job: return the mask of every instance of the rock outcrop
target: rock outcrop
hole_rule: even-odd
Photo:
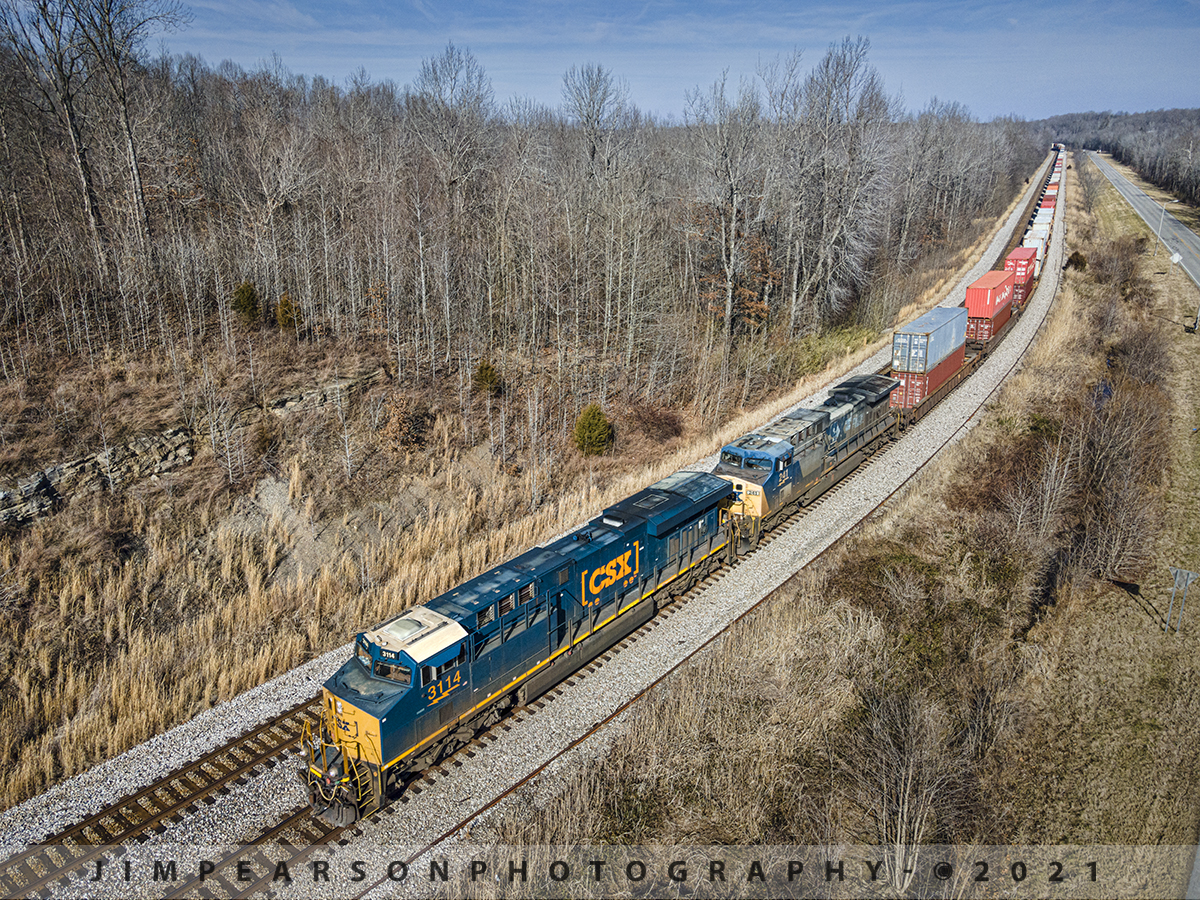
[[[50,513],[70,498],[103,490],[118,488],[134,481],[159,475],[190,464],[193,458],[192,433],[188,427],[176,426],[155,434],[144,435],[126,444],[50,467],[21,479],[14,490],[0,490],[0,524],[22,526]]]

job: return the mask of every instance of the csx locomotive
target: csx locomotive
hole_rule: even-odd
[[[651,618],[661,603],[684,591],[722,563],[750,550],[789,509],[811,502],[848,474],[900,428],[918,420],[982,361],[1003,335],[1002,329],[977,349],[941,387],[910,408],[892,408],[889,399],[901,381],[882,374],[852,377],[834,387],[821,407],[799,410],[725,446],[713,474],[679,472],[616,504],[574,532],[495,567],[422,606],[410,609],[355,637],[355,654],[324,684],[320,724],[306,730],[302,741],[307,763],[300,773],[315,814],[337,824],[348,824],[380,807],[420,770],[449,755],[515,705],[526,704]]]
[[[497,566],[421,606],[410,609],[355,637],[355,654],[323,685],[321,722],[302,738],[307,763],[301,772],[314,813],[335,824],[347,824],[378,809],[416,773],[452,753],[513,706],[528,703],[652,617],[661,603],[683,592],[720,564],[753,547],[788,507],[809,502],[835,483],[882,443],[897,425],[887,397],[900,382],[883,375],[854,377],[836,386],[820,409],[802,409],[724,447],[715,473],[678,472],[619,502],[573,532]]]

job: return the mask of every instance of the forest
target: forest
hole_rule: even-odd
[[[451,45],[423,62],[410,85],[374,81],[363,71],[343,85],[291,74],[279,59],[255,70],[146,52],[152,35],[187,23],[171,0],[0,0],[0,498],[20,503],[57,466],[91,467],[90,490],[47,498],[45,509],[0,523],[0,755],[11,774],[0,806],[13,803],[329,649],[399,608],[422,601],[655,480],[651,472],[700,446],[890,327],[902,306],[928,297],[1017,197],[1046,155],[1048,134],[1019,120],[976,121],[961,105],[934,101],[915,114],[883,84],[862,38],[776,60],[735,85],[724,74],[688,93],[680,122],[639,111],[618,73],[586,61],[563,73],[559,106],[495,97],[487,73],[468,49]],[[126,480],[114,467],[115,453],[172,434],[184,445],[172,471]],[[569,440],[581,411],[595,403],[617,421],[617,442],[603,457],[580,457]]]
[[[1041,123],[1060,140],[1074,146],[1111,153],[1117,160],[1133,168],[1143,177],[1193,205],[1200,205],[1200,109],[1172,109],[1138,113],[1086,112],[1053,117]]]
[[[364,71],[343,86],[291,74],[279,60],[253,72],[188,56],[150,58],[144,47],[156,29],[186,24],[180,7],[158,0],[4,0],[0,62],[3,330],[1,377],[26,376],[47,355],[94,360],[98,354],[168,351],[179,367],[208,353],[243,354],[241,327],[274,327],[306,342],[345,341],[385,348],[400,383],[459,382],[485,359],[505,374],[538,372],[584,405],[616,391],[665,403],[693,398],[698,382],[728,388],[791,342],[840,322],[889,318],[913,260],[1008,201],[1046,150],[1022,121],[978,123],[959,104],[932,102],[919,114],[906,113],[868,61],[869,41],[845,39],[805,69],[799,52],[760,68],[758,80],[732,85],[724,75],[688,94],[684,122],[658,121],[636,109],[621,78],[599,64],[580,64],[564,74],[559,108],[494,97],[487,74],[469,51],[452,45],[423,63],[411,86],[372,81]],[[715,422],[745,392],[706,391],[704,417]]]

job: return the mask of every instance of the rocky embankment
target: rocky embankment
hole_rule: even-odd
[[[20,478],[14,488],[0,490],[0,526],[21,527],[52,513],[75,498],[106,490],[115,490],[148,478],[152,479],[188,466],[194,459],[196,434],[207,435],[212,431],[202,421],[193,429],[185,425],[178,425],[69,461],[54,465]],[[317,410],[343,396],[351,396],[368,389],[384,379],[384,370],[379,369],[354,377],[341,378],[302,392],[267,401],[264,408],[280,417],[299,412]],[[254,417],[258,407],[250,407],[233,415],[232,428],[246,427]]]
[[[38,471],[19,480],[14,490],[0,490],[0,525],[22,526],[51,513],[73,498],[105,490],[113,490],[145,478],[153,478],[191,464],[194,455],[192,430],[185,426],[176,426],[157,433],[140,436],[133,441]]]

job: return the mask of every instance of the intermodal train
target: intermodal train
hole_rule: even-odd
[[[951,356],[960,361],[953,374],[912,402],[895,400],[907,371],[892,372],[897,360],[917,358],[912,328],[894,335],[893,368],[841,381],[817,409],[802,408],[723,447],[714,472],[677,472],[615,504],[570,533],[495,566],[421,606],[411,608],[356,636],[353,656],[323,685],[320,722],[306,729],[301,742],[306,761],[299,773],[315,815],[344,826],[380,808],[422,770],[456,751],[514,707],[528,703],[653,617],[659,609],[717,568],[749,552],[782,517],[816,499],[936,403],[1005,333],[1000,327],[971,355],[964,353],[966,309],[947,317],[963,334],[928,336],[921,344],[925,367],[935,369]],[[929,354],[956,341],[949,354],[930,361]]]

